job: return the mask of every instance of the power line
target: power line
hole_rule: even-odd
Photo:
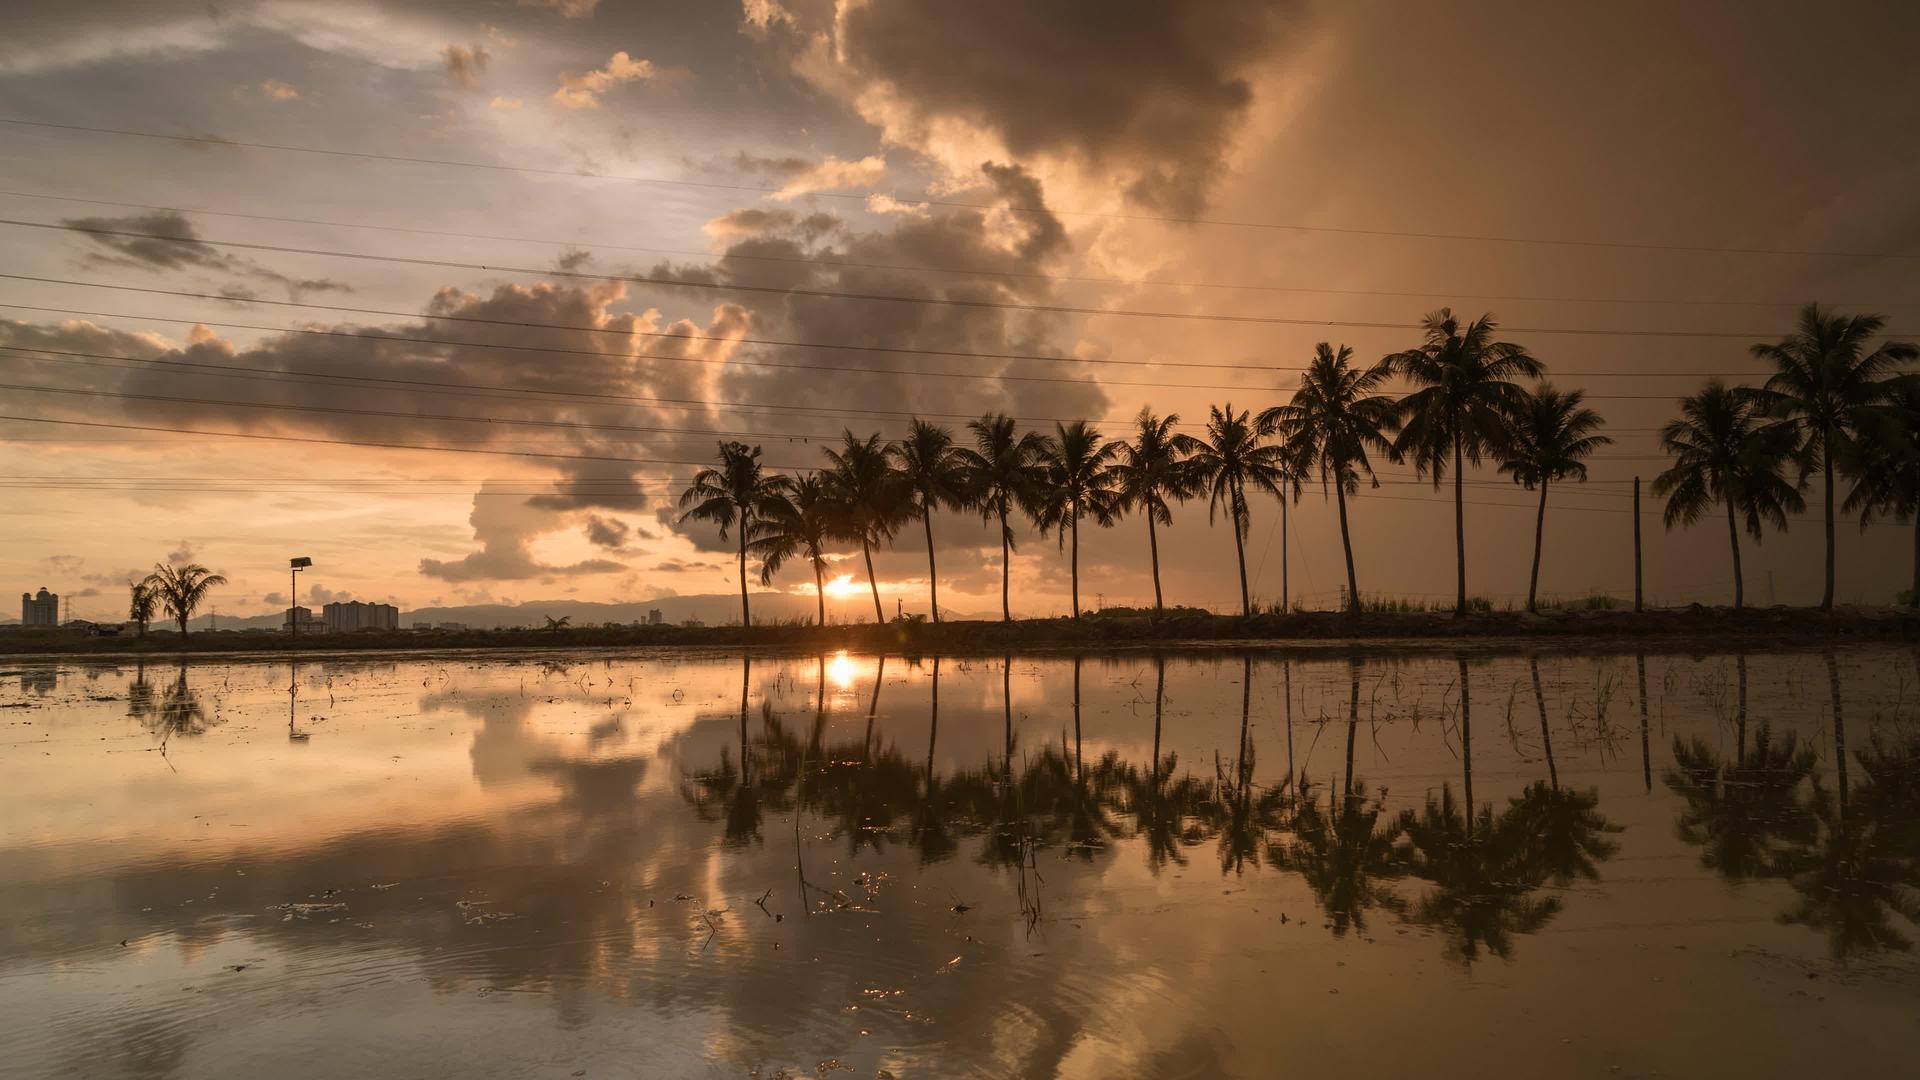
[[[1804,301],[1596,297],[1470,293],[1435,290],[1374,290],[1151,278],[1133,278],[919,264],[881,263],[831,258],[818,255],[782,256],[730,250],[717,255],[712,251],[457,231],[217,210],[205,207],[172,206],[0,189],[0,195],[114,208],[419,235],[456,239],[547,245],[572,250],[613,250],[707,259],[933,273],[1128,287],[1154,287],[1297,293],[1342,296],[1445,299],[1512,302],[1705,307],[1798,308]],[[1917,306],[1844,301],[1837,306],[1883,310]]]
[[[1268,230],[1330,235],[1671,252],[1765,256],[1919,260],[1917,253],[1722,246],[1381,229],[1068,209],[917,197],[904,199],[889,195],[897,201],[960,209],[1001,210],[1018,214]],[[0,117],[0,123],[43,129],[282,152],[572,178],[601,179],[643,184],[771,195],[783,189],[751,185],[596,172],[583,169],[568,170],[465,160],[400,155],[229,139],[207,135],[195,136]],[[807,195],[864,203],[875,193],[817,191]]]
[[[943,296],[912,296],[759,285],[633,274],[602,274],[556,268],[536,268],[249,242],[175,236],[129,230],[0,218],[0,225],[256,251],[499,273],[811,298],[924,305],[972,309],[1243,324],[1402,330],[1420,330],[1418,323],[1300,318],[1179,311],[1163,311],[1056,304],[1034,304]],[[1693,339],[1767,338],[1768,333],[1741,331],[1673,331],[1600,328],[1527,327],[1503,326],[1505,333],[1607,337],[1651,337]]]

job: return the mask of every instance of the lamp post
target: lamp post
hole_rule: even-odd
[[[297,596],[297,574],[303,569],[311,567],[313,560],[309,557],[295,557],[290,560],[289,620],[293,637],[297,640],[299,626]]]

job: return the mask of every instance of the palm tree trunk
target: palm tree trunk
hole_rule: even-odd
[[[934,541],[931,525],[931,505],[923,504],[923,523],[927,539],[930,582],[930,596],[932,611],[932,622],[938,624],[940,620],[937,595],[937,573],[935,563]]]
[[[1463,770],[1463,786],[1466,803],[1466,813],[1465,818],[1468,837],[1472,836],[1474,829],[1474,810],[1471,759],[1470,698],[1467,662],[1464,656],[1457,658],[1459,679],[1461,712],[1460,723]]]
[[[1635,654],[1638,688],[1640,729],[1643,764],[1643,782],[1647,791],[1652,791],[1652,784],[1650,760],[1650,722],[1647,695],[1647,686],[1645,660],[1645,652],[1640,652]]]
[[[1004,723],[1004,741],[1007,775],[1012,775],[1011,758],[1014,742],[1013,718],[1011,706],[1010,683],[1011,655],[1005,655],[1003,659],[1003,701]]]
[[[1464,509],[1462,471],[1462,441],[1458,426],[1458,418],[1454,417],[1454,456],[1453,470],[1456,517],[1457,592],[1456,617],[1464,617],[1467,611],[1466,568],[1464,529]]]
[[[1825,521],[1825,573],[1823,599],[1820,606],[1823,611],[1831,611],[1835,593],[1835,552],[1836,546],[1834,492],[1834,470],[1832,458],[1832,431],[1829,427],[1823,442],[1822,453],[1825,486],[1824,499]]]
[[[1339,477],[1344,475],[1344,468],[1336,468],[1336,482],[1335,486],[1348,584],[1348,607],[1350,611],[1357,613],[1361,610],[1361,603],[1358,595],[1356,575],[1348,522],[1347,509],[1344,493],[1344,484],[1340,482]]]
[[[1532,565],[1527,605],[1527,613],[1534,614],[1537,610],[1537,587],[1543,541],[1544,517],[1546,507],[1548,482],[1543,475],[1540,486],[1540,497],[1536,520],[1535,548]]]
[[[1842,824],[1846,823],[1849,810],[1849,794],[1846,740],[1839,671],[1835,654],[1829,651],[1824,657],[1828,675],[1830,699],[1834,722],[1835,757],[1840,817]]]
[[[1744,768],[1745,762],[1748,698],[1748,687],[1746,657],[1744,652],[1736,653],[1737,691],[1736,718],[1737,732],[1736,766]]]
[[[1295,767],[1291,704],[1292,706],[1290,659],[1283,659],[1283,690],[1284,706],[1283,721],[1287,732],[1288,778],[1287,784],[1290,791],[1297,794],[1297,775]]]
[[[1556,766],[1552,747],[1550,730],[1537,657],[1530,657],[1530,664],[1533,687],[1539,716],[1544,753],[1549,771],[1551,787],[1555,792],[1559,790]]]
[[[751,625],[746,570],[747,530],[747,514],[744,506],[739,512],[739,558],[738,567],[743,616],[743,628],[750,629]]]
[[[1916,513],[1914,523],[1913,579],[1909,596],[1909,607],[1916,610],[1920,610],[1920,513]]]
[[[871,558],[870,545],[864,536],[862,542],[863,556],[869,577],[876,618],[876,624],[884,624],[885,620],[883,615]]]
[[[1282,536],[1282,614],[1290,613],[1290,593],[1288,527],[1288,501],[1283,489],[1280,499],[1280,529]]]
[[[1082,658],[1076,654],[1073,663],[1073,692],[1072,703],[1074,723],[1076,787],[1084,783],[1084,769],[1081,748],[1081,676]]]
[[[1734,609],[1738,612],[1743,606],[1743,576],[1737,522],[1734,506],[1730,498],[1726,502],[1733,563],[1734,597]]]
[[[1243,617],[1251,617],[1250,597],[1247,575],[1245,568],[1243,535],[1246,525],[1241,496],[1236,487],[1231,496],[1232,527],[1236,544],[1236,551],[1243,604]]]
[[[1155,596],[1154,612],[1156,620],[1163,615],[1162,591],[1158,563],[1156,526],[1152,507],[1148,506],[1145,514],[1149,531],[1151,563]],[[1919,529],[1916,534],[1920,535]]]
[[[1003,554],[1003,582],[1002,593],[1004,622],[1011,622],[1009,595],[1010,563],[1010,536],[1008,528],[1005,503],[1003,499],[998,508]]]
[[[1071,580],[1072,617],[1076,622],[1080,617],[1080,608],[1078,588],[1078,514],[1076,510],[1071,517]]]
[[[1164,654],[1156,655],[1156,685],[1153,750],[1151,780],[1155,787],[1158,786],[1161,752],[1160,754],[1166,668]]]
[[[824,594],[823,572],[817,562],[814,567],[816,574],[816,585],[818,608],[818,626],[825,627]]]
[[[1353,766],[1357,727],[1359,692],[1359,663],[1350,660],[1350,704],[1343,786],[1343,814],[1350,806],[1354,791],[1353,784]]]

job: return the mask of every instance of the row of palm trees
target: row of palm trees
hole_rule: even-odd
[[[1283,607],[1288,590],[1285,513],[1311,479],[1331,490],[1337,503],[1350,610],[1361,608],[1347,505],[1364,478],[1376,488],[1375,457],[1408,464],[1437,487],[1452,477],[1458,614],[1467,612],[1464,470],[1489,462],[1539,498],[1527,606],[1535,611],[1549,486],[1587,478],[1586,459],[1611,441],[1580,390],[1560,390],[1544,380],[1545,366],[1518,343],[1500,340],[1491,314],[1464,322],[1444,308],[1425,316],[1421,344],[1361,367],[1348,346],[1320,343],[1291,400],[1254,414],[1228,402],[1211,408],[1203,437],[1181,433],[1178,415],[1139,411],[1131,438],[1110,441],[1087,420],[1057,423],[1053,433],[1022,432],[1006,414],[988,414],[965,425],[972,445],[961,445],[949,429],[916,418],[900,442],[846,432],[841,446],[826,448],[824,468],[798,476],[775,475],[760,462],[760,448],[723,441],[718,466],[701,470],[681,497],[682,519],[717,524],[722,539],[737,538],[743,625],[751,625],[746,564],[757,556],[764,585],[791,559],[804,558],[814,571],[822,624],[828,549],[839,542],[860,545],[878,622],[884,621],[871,556],[917,519],[927,544],[932,619],[939,621],[933,516],[941,509],[974,511],[1001,530],[1003,619],[1011,620],[1009,584],[1016,514],[1069,550],[1073,618],[1080,618],[1078,544],[1081,521],[1108,528],[1130,513],[1146,519],[1157,617],[1163,610],[1157,532],[1172,521],[1172,504],[1205,497],[1211,523],[1224,513],[1234,535],[1243,615],[1253,614],[1244,556],[1254,493],[1272,494],[1281,508]],[[1836,475],[1853,481],[1843,506],[1866,523],[1881,515],[1910,520],[1920,502],[1920,377],[1899,368],[1920,352],[1903,341],[1868,348],[1884,326],[1879,316],[1843,316],[1809,304],[1791,336],[1752,348],[1775,372],[1762,387],[1730,387],[1717,380],[1681,402],[1681,414],[1660,437],[1674,463],[1653,482],[1669,527],[1692,524],[1717,505],[1726,508],[1733,550],[1736,608],[1744,604],[1739,545],[1740,522],[1756,539],[1805,507],[1800,492],[1815,471],[1824,475],[1826,549],[1825,609],[1833,603]],[[1396,379],[1411,388],[1397,398],[1384,391]],[[1915,586],[1920,595],[1920,538],[1916,537]]]

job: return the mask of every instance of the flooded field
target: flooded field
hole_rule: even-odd
[[[1856,647],[1736,656],[1227,652],[982,659],[606,655],[128,664],[0,663],[0,1074],[37,1077],[1267,1076],[1305,1070],[1348,1076],[1810,1076],[1920,1074],[1920,869],[1920,651]]]

